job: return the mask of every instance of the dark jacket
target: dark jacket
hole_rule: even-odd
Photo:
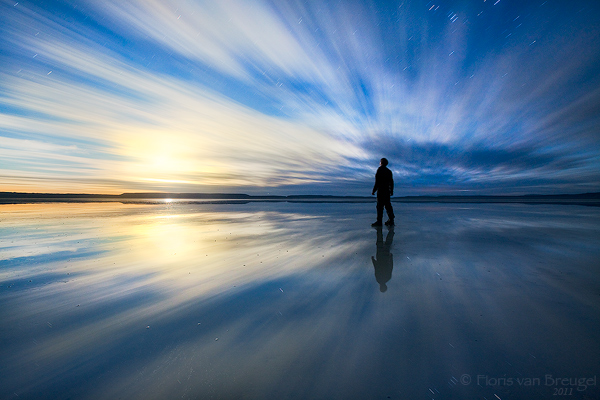
[[[373,188],[373,194],[377,192],[378,197],[388,197],[393,195],[394,185],[393,176],[392,171],[385,166],[380,166],[376,173],[375,180],[375,184]]]

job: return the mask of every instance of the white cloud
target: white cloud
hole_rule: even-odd
[[[64,33],[59,31],[42,38],[23,37],[21,48],[37,53],[48,63],[56,66],[56,73],[44,75],[31,71],[23,71],[16,75],[3,74],[8,98],[5,102],[30,114],[26,117],[8,116],[0,121],[0,128],[17,133],[20,137],[43,136],[43,140],[13,139],[9,137],[0,144],[1,153],[16,165],[24,165],[38,169],[45,163],[53,170],[52,179],[60,181],[60,173],[52,164],[60,165],[66,182],[73,178],[106,179],[123,182],[120,190],[127,190],[129,183],[152,180],[190,181],[202,185],[255,185],[284,184],[304,179],[313,180],[315,169],[344,163],[345,156],[359,152],[356,148],[317,131],[304,124],[271,117],[234,102],[218,94],[169,76],[160,75],[134,68],[117,55],[91,45],[87,40],[68,40]],[[23,176],[8,165],[3,171],[4,176]],[[75,148],[87,154],[70,155]],[[71,140],[80,143],[76,146],[67,143]],[[64,163],[72,163],[72,169],[67,168]]]
[[[426,19],[420,19],[401,7],[395,15],[394,37],[386,37],[378,25],[383,19],[370,7],[352,4],[314,6],[298,2],[271,3],[229,0],[220,2],[136,1],[90,2],[86,12],[107,31],[98,30],[82,21],[67,22],[48,11],[29,6],[5,7],[15,18],[3,18],[6,45],[17,57],[0,70],[3,104],[20,111],[3,115],[0,124],[4,137],[32,141],[43,148],[20,148],[0,142],[1,153],[15,164],[4,165],[3,176],[22,176],[21,167],[40,170],[46,162],[54,180],[63,172],[65,185],[85,179],[103,181],[120,191],[149,182],[187,182],[192,185],[265,186],[347,179],[341,171],[350,169],[360,180],[374,166],[350,163],[378,158],[369,143],[391,139],[400,142],[444,144],[458,152],[468,152],[476,146],[506,150],[522,148],[550,151],[551,146],[581,153],[595,142],[597,86],[576,92],[568,85],[583,67],[589,66],[595,53],[573,54],[573,48],[548,41],[540,51],[526,45],[501,46],[471,55],[469,45],[473,31],[463,18],[432,31]],[[445,171],[462,180],[471,173],[474,179],[485,179],[476,165],[469,170],[451,169]],[[163,57],[157,67],[140,62],[143,55],[152,64],[153,51]],[[546,65],[551,51],[561,67]],[[596,165],[597,153],[586,155],[589,163]],[[42,146],[57,145],[56,152]],[[385,45],[392,40],[393,52]]]

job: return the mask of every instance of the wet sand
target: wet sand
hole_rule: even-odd
[[[0,399],[224,398],[375,399],[552,398],[556,395],[592,400],[600,395],[600,262],[600,208],[565,205],[482,204],[394,204],[398,225],[392,230],[371,228],[375,211],[372,203],[341,204],[309,203],[189,204],[175,202],[162,204],[70,203],[0,205]]]

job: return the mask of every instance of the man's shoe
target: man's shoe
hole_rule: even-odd
[[[395,225],[394,220],[395,219],[390,219],[384,223],[386,224],[384,225],[389,226],[393,226]]]
[[[377,221],[373,223],[370,225],[373,227],[378,227],[382,226],[382,222],[381,221]]]

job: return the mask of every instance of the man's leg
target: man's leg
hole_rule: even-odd
[[[386,223],[386,225],[394,225],[394,221],[395,217],[391,203],[391,201],[389,198],[385,204],[385,208],[388,216],[388,220]]]

